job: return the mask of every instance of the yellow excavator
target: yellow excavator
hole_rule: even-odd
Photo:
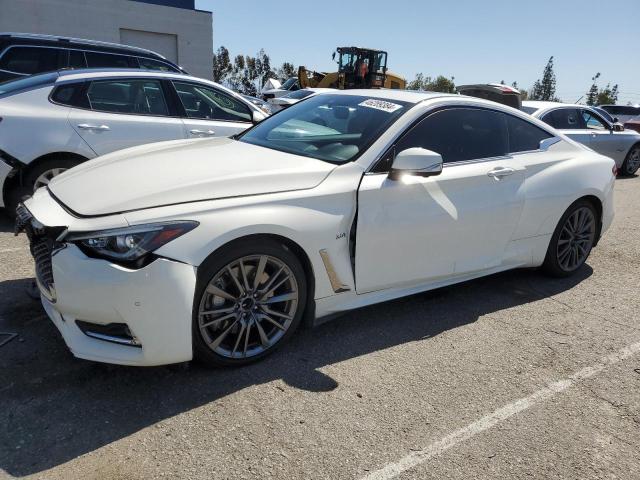
[[[329,73],[308,70],[303,65],[298,68],[298,79],[300,88],[335,88],[339,89],[372,88],[406,89],[406,79],[401,76],[387,70],[387,52],[383,51],[356,47],[338,47],[332,57],[335,61],[337,55],[338,71]]]

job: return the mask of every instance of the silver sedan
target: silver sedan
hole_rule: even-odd
[[[633,175],[640,167],[640,133],[623,128],[619,125],[610,123],[594,109],[588,106],[553,102],[525,101],[522,105],[522,110],[552,126],[569,137],[588,146],[592,149],[615,160],[617,167],[622,175]]]

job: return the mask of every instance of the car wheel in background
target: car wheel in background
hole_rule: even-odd
[[[623,175],[628,176],[634,175],[640,167],[640,145],[634,145],[628,153],[622,166],[619,172]]]
[[[592,203],[586,200],[579,200],[568,208],[560,220],[552,236],[542,268],[547,273],[556,277],[567,277],[576,272],[584,263],[588,257],[595,242],[598,230],[599,216]]]
[[[307,283],[304,270],[298,258],[282,244],[274,240],[261,238],[233,244],[220,250],[199,267],[193,315],[193,333],[194,357],[209,366],[237,366],[247,364],[262,358],[271,353],[288,339],[299,326],[306,305]]]
[[[83,162],[76,158],[66,158],[61,156],[57,158],[52,158],[44,161],[29,170],[24,179],[24,185],[31,193],[40,188],[47,185],[53,178]]]

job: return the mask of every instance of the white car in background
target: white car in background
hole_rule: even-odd
[[[337,89],[325,88],[304,88],[306,89],[297,90],[280,97],[269,99],[268,102],[272,113],[282,110],[298,102],[303,99],[322,92],[335,92]]]
[[[290,92],[299,90],[299,82],[297,77],[291,77],[284,82],[280,87],[276,88],[266,89],[262,91],[262,96],[263,100],[267,101],[270,99],[275,98],[286,95]]]
[[[389,90],[350,90],[319,94],[272,116],[242,134],[231,138],[175,141],[142,146],[107,155],[60,175],[18,207],[17,230],[27,230],[44,308],[75,356],[91,360],[133,365],[154,365],[198,359],[211,365],[240,365],[262,358],[284,343],[301,323],[348,310],[514,268],[540,266],[554,276],[570,276],[580,268],[613,219],[614,161],[573,141],[523,112],[486,100],[455,95]]]
[[[618,123],[611,124],[595,109],[589,106],[573,104],[564,104],[556,102],[526,101],[522,103],[522,110],[552,126],[571,138],[602,154],[614,159],[617,167],[622,175],[633,175],[640,167],[640,133],[624,128]]]
[[[241,96],[213,82],[181,74],[136,70],[70,70],[37,75],[0,84],[0,207],[7,206],[11,214],[19,197],[47,184],[56,175],[89,159],[121,149],[148,143],[176,139],[221,136],[225,137],[241,132],[267,116],[265,112]]]

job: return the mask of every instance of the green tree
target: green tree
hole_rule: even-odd
[[[224,46],[221,46],[213,56],[213,80],[219,83],[223,83],[232,71],[233,67],[230,61],[229,52]]]
[[[289,78],[297,76],[297,68],[292,63],[288,62],[284,62],[281,66],[276,73],[277,78],[282,82],[286,81]]]
[[[554,70],[554,57],[551,55],[543,71],[543,74],[541,79],[536,80],[529,94],[529,99],[533,100],[554,101],[560,101],[556,96],[556,78]]]
[[[409,82],[406,89],[410,90],[429,91],[447,93],[455,93],[455,88],[454,77],[448,78],[442,75],[435,78],[429,76],[425,77],[423,73],[418,73],[413,81]]]
[[[601,75],[599,71],[592,79],[592,84],[586,95],[586,104],[589,105],[616,104],[618,97],[618,86],[616,83],[612,88],[609,82],[603,89],[598,88],[597,82]]]

